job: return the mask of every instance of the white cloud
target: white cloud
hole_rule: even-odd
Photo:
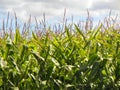
[[[43,13],[46,13],[46,16],[51,17],[57,16],[59,15],[63,15],[63,12],[65,8],[68,10],[68,13],[75,14],[75,13],[77,14],[84,10],[86,10],[88,5],[90,1],[91,0],[89,0],[86,2],[87,1],[77,0],[6,0],[8,1],[4,0],[0,0],[1,6],[0,4],[0,9],[1,7],[4,11],[8,12],[8,11],[12,12],[15,11],[17,13],[18,17],[22,18],[26,18],[30,15],[34,16],[41,17]]]
[[[117,10],[120,10],[119,4],[120,2],[120,0],[86,0],[88,1],[82,0],[0,0],[0,5],[1,3],[0,8],[2,9],[2,13],[4,10],[4,12],[8,12],[8,11],[13,13],[15,11],[18,17],[19,18],[25,21],[26,20],[29,18],[29,15],[35,16],[41,19],[44,12],[46,14],[46,18],[52,18],[57,16],[62,17],[64,13],[64,12],[65,7],[67,11],[67,15],[80,16],[87,16],[86,13],[87,8],[89,8],[90,12],[90,14],[94,17],[98,17],[102,15],[106,15],[106,13],[108,14],[110,9],[113,10],[115,10],[117,13]]]
[[[91,9],[97,10],[104,9],[109,9],[116,10],[120,10],[119,4],[120,2],[120,0],[99,0],[97,1],[92,3],[91,5]]]

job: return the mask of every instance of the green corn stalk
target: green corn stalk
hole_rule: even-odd
[[[17,44],[20,40],[20,36],[21,38],[19,30],[17,27],[14,38],[14,43]]]

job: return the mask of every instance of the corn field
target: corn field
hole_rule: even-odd
[[[11,34],[7,32],[5,32],[3,36],[0,37],[0,90],[119,90],[120,88],[120,28],[116,29],[114,25],[113,24],[109,26],[103,26],[106,24],[100,23],[97,28],[89,30],[83,31],[78,24],[73,24],[74,29],[69,26],[71,25],[65,25],[65,27],[60,31],[55,32],[55,31],[50,28],[46,28],[46,32],[42,33],[32,31],[31,35],[27,33],[29,32],[28,31],[24,31],[24,35],[21,31],[19,27],[15,28],[15,34],[14,32]],[[105,22],[108,23],[110,22]]]

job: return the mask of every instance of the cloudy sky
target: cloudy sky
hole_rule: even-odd
[[[36,16],[38,18],[42,18],[43,13],[45,13],[47,19],[52,20],[56,18],[57,17],[62,17],[64,13],[65,8],[66,10],[66,16],[70,16],[70,15],[74,17],[85,16],[86,16],[86,10],[88,9],[90,12],[91,16],[96,17],[101,17],[103,14],[103,16],[108,15],[108,14],[110,10],[115,11],[115,12],[113,13],[118,14],[120,9],[119,3],[120,5],[120,0],[0,0],[0,18],[5,18],[6,13],[9,12],[12,14],[15,11],[17,15],[18,18],[22,20],[27,20],[30,15],[32,16]]]

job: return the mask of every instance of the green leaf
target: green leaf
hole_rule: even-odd
[[[83,33],[78,27],[76,24],[75,27],[77,31],[83,38],[86,43],[87,41]]]
[[[33,55],[40,65],[44,62],[45,62],[45,59],[37,54],[38,53],[32,52]]]
[[[17,27],[14,38],[14,43],[17,44],[20,40],[21,36],[18,28]]]
[[[57,66],[60,66],[59,62],[53,58],[51,59],[53,63]]]

